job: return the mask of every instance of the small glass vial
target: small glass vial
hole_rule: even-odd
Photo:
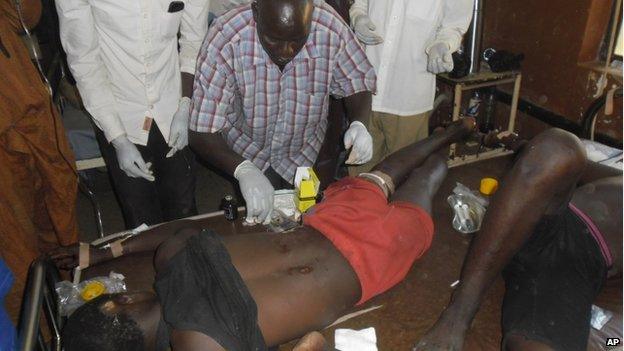
[[[232,195],[227,195],[222,199],[221,204],[221,208],[224,212],[224,216],[228,221],[232,221],[236,220],[238,216],[238,212],[237,208],[236,203]]]

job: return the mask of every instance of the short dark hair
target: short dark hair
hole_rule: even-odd
[[[145,349],[144,336],[142,331],[136,322],[129,316],[122,313],[109,315],[101,311],[101,306],[112,299],[115,295],[107,294],[99,297],[85,304],[79,308],[71,315],[63,329],[63,345],[65,351],[136,351]]]

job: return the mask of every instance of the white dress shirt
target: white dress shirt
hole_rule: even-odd
[[[366,52],[377,73],[377,94],[373,96],[372,110],[403,116],[419,114],[432,109],[435,93],[435,75],[427,71],[427,58],[426,50],[432,45],[439,42],[446,43],[453,52],[459,48],[463,34],[467,30],[472,14],[474,0],[356,0],[349,12],[352,20],[359,14],[367,14],[376,27],[375,32],[383,37],[383,43],[366,47]]]
[[[126,134],[130,142],[146,146],[149,133],[150,117],[156,123],[164,138],[168,140],[171,122],[181,96],[181,71],[194,74],[197,54],[207,30],[209,0],[184,0],[184,10],[172,13],[168,12],[171,0],[56,0],[62,45],[67,55],[67,60],[86,108],[109,141]]]
[[[226,12],[236,7],[244,5],[252,2],[252,0],[211,0],[210,7],[210,12],[216,16],[216,17],[220,16]]]

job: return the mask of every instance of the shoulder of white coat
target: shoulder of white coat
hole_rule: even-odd
[[[341,16],[336,11],[336,10],[324,1],[315,1],[314,4],[315,7],[313,15],[313,29],[316,30],[327,31],[339,36],[343,36],[345,32],[351,30]]]

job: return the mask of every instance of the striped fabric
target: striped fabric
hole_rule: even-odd
[[[348,27],[329,5],[322,3],[315,7],[310,35],[304,47],[282,72],[268,57],[258,39],[255,22],[249,5],[239,7],[218,18],[210,29],[198,57],[190,125],[191,130],[208,133],[221,132],[231,148],[264,171],[270,166],[285,179],[292,183],[297,166],[312,166],[318,155],[327,127],[328,98],[330,94],[337,97],[345,97],[363,91],[374,91],[376,77],[373,69],[360,45]]]

